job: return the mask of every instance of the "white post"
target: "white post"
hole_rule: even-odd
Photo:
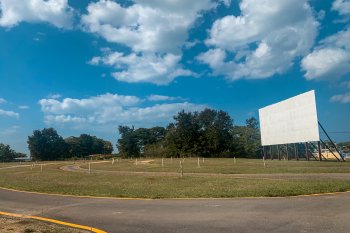
[[[162,169],[164,166],[164,158],[162,158]]]
[[[183,177],[183,167],[181,159],[180,162],[180,167],[181,173],[181,177]]]
[[[41,166],[41,174],[43,171],[43,165],[41,164],[40,168]]]
[[[234,164],[236,164],[236,158],[234,156]]]
[[[91,173],[91,162],[89,162],[89,176]]]
[[[266,166],[265,157],[263,157],[263,162],[265,168]]]
[[[197,167],[200,168],[200,164],[199,157],[197,159]]]
[[[114,163],[114,157],[112,160],[112,166]]]
[[[138,165],[138,161],[136,157],[136,161],[135,164]]]

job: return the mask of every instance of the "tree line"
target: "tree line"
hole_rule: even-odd
[[[13,150],[10,146],[6,144],[0,143],[0,161],[3,162],[10,162],[15,161],[16,158],[22,158],[26,157],[26,154],[20,153]]]
[[[174,122],[165,127],[142,128],[136,129],[132,127],[120,125],[119,130],[120,138],[117,142],[117,147],[120,155],[126,157],[137,157],[141,156],[158,157],[171,157],[169,156],[180,157],[198,156],[209,157],[249,157],[254,158],[260,155],[259,149],[260,145],[260,132],[258,126],[258,120],[252,117],[246,120],[246,124],[242,126],[234,125],[233,120],[227,112],[210,109],[206,109],[199,112],[188,112],[182,111],[174,116]]]
[[[158,126],[150,128],[140,128],[136,129],[132,126],[120,125],[118,128],[120,137],[117,141],[118,154],[122,157],[189,157],[193,156],[212,157],[247,157],[254,158],[260,156],[260,135],[257,118],[248,118],[243,126],[235,125],[233,120],[228,113],[221,110],[215,110],[206,108],[202,111],[188,112],[182,111],[174,116],[174,121],[165,127]],[[83,158],[90,155],[97,154],[110,154],[114,151],[112,143],[88,134],[82,134],[78,137],[73,136],[65,138],[59,135],[54,128],[45,128],[41,130],[34,130],[32,135],[28,137],[27,141],[30,154],[33,160],[61,160],[73,158]],[[17,157],[25,156],[14,151],[8,145],[0,144],[0,160],[5,162],[10,161]]]
[[[89,155],[96,154],[111,154],[113,150],[113,147],[111,142],[86,134],[82,134],[78,137],[74,137],[72,136],[64,139],[63,137],[59,135],[55,129],[51,128],[46,128],[42,130],[35,130],[32,135],[28,137],[28,146],[31,156],[33,160],[62,160],[72,158],[83,158]]]

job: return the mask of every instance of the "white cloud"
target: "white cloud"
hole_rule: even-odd
[[[306,56],[302,61],[302,67],[306,72],[305,76],[308,80],[322,78],[326,78],[331,79],[338,78],[343,75],[350,71],[350,57],[349,53],[345,50],[337,48],[322,48],[324,49],[319,49]]]
[[[31,108],[29,106],[25,105],[21,105],[17,107],[20,109],[25,110]]]
[[[350,92],[347,93],[338,95],[336,95],[332,97],[331,96],[331,101],[334,102],[346,103],[350,103]]]
[[[161,101],[169,101],[180,100],[183,98],[179,97],[175,97],[160,95],[149,95],[147,98],[148,101],[156,101],[154,102]]]
[[[12,27],[24,21],[33,23],[42,22],[46,22],[60,28],[72,28],[73,13],[73,9],[69,5],[67,0],[5,0],[0,0],[0,26],[5,27]]]
[[[0,131],[0,135],[5,135],[3,136],[12,135],[18,132],[18,131],[21,127],[17,125],[13,125],[15,126],[12,126],[6,129]]]
[[[4,116],[9,117],[19,118],[19,113],[13,111],[9,111],[1,109],[0,110],[0,116]]]
[[[320,46],[317,47],[309,54],[302,60],[302,67],[306,72],[305,77],[308,79],[328,79],[332,80],[337,79],[349,73],[350,71],[350,27],[348,29],[341,31],[336,34],[332,36],[328,37],[320,42]]]
[[[162,85],[167,84],[177,77],[182,76],[196,76],[191,71],[180,68],[182,67],[179,64],[181,57],[177,55],[171,54],[159,55],[151,53],[140,55],[133,53],[126,55],[122,53],[116,52],[106,54],[101,57],[94,57],[89,63],[93,65],[103,64],[104,65],[108,65],[114,67],[117,71],[113,72],[112,75],[117,80],[131,83],[146,82]]]
[[[127,96],[107,93],[103,95],[95,96],[85,99],[78,99],[66,98],[61,101],[54,99],[43,99],[39,101],[42,111],[46,113],[61,114],[75,114],[79,113],[92,112],[100,110],[101,108],[106,109],[118,107],[122,107],[127,106],[125,107],[133,106],[141,102],[140,98],[133,96]]]
[[[343,16],[349,16],[350,14],[350,1],[348,0],[335,0],[332,5],[332,10],[337,11],[338,11],[339,14]]]
[[[125,54],[118,52],[106,52],[103,57],[96,57],[91,60],[90,64],[102,64],[111,65],[119,70],[112,75],[119,81],[132,82],[148,82],[158,84],[166,84],[170,82],[175,78],[179,76],[188,76],[193,74],[183,69],[179,64],[182,57],[182,48],[187,46],[188,32],[202,12],[214,8],[218,4],[211,0],[197,0],[185,1],[163,0],[150,0],[148,1],[136,0],[129,6],[125,7],[116,2],[107,0],[101,0],[90,4],[87,8],[87,14],[82,16],[81,21],[84,29],[89,32],[99,35],[108,41],[126,46],[131,50],[131,54]],[[112,56],[118,58],[113,62],[108,62]],[[224,1],[227,5],[230,1]]]
[[[173,115],[182,110],[192,111],[204,109],[206,105],[198,105],[186,102],[157,104],[152,106],[142,106],[144,100],[134,96],[127,96],[107,93],[103,95],[90,97],[85,99],[76,99],[66,98],[60,101],[53,99],[43,99],[39,101],[41,108],[45,115],[45,122],[49,125],[65,125],[74,128],[106,129],[110,131],[115,131],[116,127],[121,124],[134,125],[137,127],[143,126],[143,127],[159,125],[164,125],[172,120]]]
[[[174,53],[180,53],[180,49],[187,38],[187,32],[199,15],[201,11],[214,7],[210,0],[172,1],[174,0],[155,0],[145,1],[137,0],[130,6],[124,7],[116,2],[107,0],[101,0],[90,4],[87,8],[88,13],[82,16],[82,23],[85,29],[90,32],[96,33],[104,38],[108,41],[123,44],[129,47],[136,52],[151,52]]]
[[[0,104],[6,103],[7,101],[5,99],[1,98],[0,99]]]
[[[269,77],[275,74],[280,74],[284,72],[292,66],[295,59],[306,54],[313,45],[317,33],[318,23],[314,16],[313,11],[306,0],[285,0],[281,1],[269,0],[242,0],[239,5],[241,10],[241,16],[229,15],[215,21],[210,31],[210,35],[205,43],[212,48],[198,56],[198,60],[209,65],[215,74],[223,75],[232,80],[243,78],[252,79]]]
[[[62,95],[60,94],[49,94],[47,97],[47,98],[52,99],[58,99],[62,97]]]

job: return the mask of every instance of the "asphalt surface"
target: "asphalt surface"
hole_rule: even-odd
[[[93,199],[87,198],[67,197],[16,192],[0,189],[0,211],[47,217],[98,228],[110,232],[121,233],[125,232],[132,233],[175,233],[180,232],[191,233],[258,232],[328,232],[333,233],[350,231],[350,193],[334,195],[280,198],[248,198],[226,199],[202,199],[152,200]]]

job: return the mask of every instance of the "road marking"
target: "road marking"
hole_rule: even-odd
[[[53,223],[60,225],[68,226],[74,228],[86,230],[96,233],[106,233],[108,232],[99,229],[88,226],[71,223],[53,219],[35,216],[33,216],[18,214],[5,212],[1,212],[0,210],[0,215],[3,215],[11,217],[23,218],[27,219],[31,219],[48,222]]]

